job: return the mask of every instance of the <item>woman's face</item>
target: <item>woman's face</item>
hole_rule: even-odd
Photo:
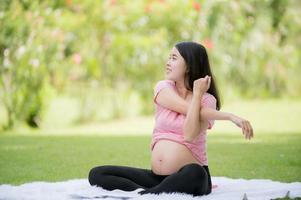
[[[179,51],[174,47],[173,48],[169,56],[169,58],[166,64],[166,71],[165,75],[166,79],[170,80],[177,81],[184,79],[185,72],[187,67],[186,66],[184,58],[180,55]]]

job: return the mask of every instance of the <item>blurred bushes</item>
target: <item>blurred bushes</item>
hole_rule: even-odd
[[[199,42],[206,46],[210,56],[212,69],[215,75],[222,96],[230,91],[245,98],[279,97],[286,96],[301,97],[300,66],[301,41],[300,34],[300,1],[271,0],[263,1],[256,0],[248,1],[190,1],[178,0],[174,1],[160,0],[131,1],[119,0],[96,1],[48,0],[39,1],[19,0],[2,0],[0,6],[0,96],[7,118],[2,124],[6,129],[13,127],[15,122],[24,122],[33,127],[38,127],[49,102],[56,95],[64,94],[79,100],[79,111],[78,122],[82,122],[128,116],[130,109],[136,109],[135,114],[150,114],[152,110],[152,89],[156,81],[164,78],[164,67],[170,50],[177,41],[188,40]],[[107,107],[105,115],[98,116],[96,108]]]

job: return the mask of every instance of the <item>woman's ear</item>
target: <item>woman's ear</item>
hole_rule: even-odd
[[[185,63],[185,68],[186,68],[185,72],[186,74],[189,73],[189,68]]]

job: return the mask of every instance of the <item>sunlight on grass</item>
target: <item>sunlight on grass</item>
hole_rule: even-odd
[[[95,166],[108,164],[115,165],[121,165],[145,168],[150,169],[150,136],[32,136],[9,135],[5,136],[0,136],[0,155],[1,163],[5,163],[5,165],[0,165],[0,183],[9,183],[18,184],[33,181],[55,181],[66,180],[76,178],[86,178],[90,169]],[[262,143],[248,142],[237,135],[227,134],[213,134],[208,136],[208,160],[212,176],[224,176],[234,178],[257,179],[270,179],[285,182],[301,181],[301,158],[299,155],[301,151],[301,135],[294,133],[288,133],[285,135],[278,135],[278,137],[270,137],[270,134],[262,134],[257,137]]]
[[[150,168],[150,144],[153,125],[153,116],[141,117],[110,121],[105,123],[94,123],[78,126],[45,128],[40,130],[21,129],[0,134],[0,157],[1,163],[6,163],[0,165],[0,183],[9,183],[18,184],[33,181],[53,181],[66,180],[74,178],[86,178],[88,172],[92,167],[105,164],[135,166],[145,168]],[[245,140],[240,129],[230,122],[216,121],[213,129],[208,132],[208,158],[212,176],[223,176],[235,178],[258,179],[270,179],[285,182],[301,181],[301,126],[299,120],[301,113],[300,101],[289,101],[285,100],[275,101],[256,101],[234,102],[223,107],[222,111],[234,113],[251,121],[255,131],[255,136],[251,141]]]

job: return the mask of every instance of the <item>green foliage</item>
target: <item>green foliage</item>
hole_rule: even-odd
[[[44,100],[46,96],[48,72],[44,62],[40,61],[47,55],[41,53],[42,49],[45,48],[43,39],[43,37],[39,37],[39,34],[43,35],[45,33],[41,33],[41,22],[36,19],[36,23],[34,23],[30,20],[37,18],[33,15],[22,16],[22,5],[12,3],[12,7],[14,8],[14,12],[5,12],[1,19],[1,24],[5,27],[0,29],[0,48],[2,53],[0,59],[1,64],[0,73],[1,98],[6,109],[8,118],[6,126],[3,128],[11,128],[14,124],[16,120],[24,120],[29,125],[33,127],[37,127],[45,104]]]
[[[138,1],[108,0],[104,1],[54,0],[35,1],[19,0],[2,0],[0,4],[0,97],[7,114],[6,128],[11,128],[16,121],[25,121],[32,126],[38,126],[52,89],[60,94],[67,94],[80,101],[79,113],[83,113],[77,121],[88,121],[99,120],[93,112],[93,106],[98,106],[100,101],[94,102],[95,97],[87,92],[101,93],[103,98],[109,98],[105,101],[112,102],[111,117],[127,116],[125,109],[129,103],[128,96],[134,93],[139,95],[141,103],[140,114],[150,114],[152,110],[152,90],[156,81],[164,78],[164,66],[170,50],[175,43],[184,40],[199,42],[207,46],[213,71],[222,95],[233,94],[248,98],[279,97],[301,97],[301,84],[298,77],[301,72],[300,63],[300,11],[301,6],[299,1],[274,0],[262,1],[257,0],[247,1],[200,1],[170,0]],[[80,96],[77,92],[67,93],[71,90],[83,87],[88,87]]]
[[[212,52],[213,66],[218,68],[218,75],[223,74],[227,83],[235,85],[242,95],[248,97],[279,97],[287,95],[292,96],[300,96],[300,85],[297,77],[301,72],[301,68],[298,66],[300,62],[300,39],[297,35],[301,32],[295,28],[301,25],[298,19],[301,14],[297,11],[300,7],[300,2],[296,1],[274,1],[252,1],[239,3],[234,1],[229,3],[212,4],[218,8],[212,9],[208,8],[208,14],[211,10],[212,14],[217,19],[208,21],[213,21],[214,25],[208,32],[216,46]],[[225,14],[231,9],[231,15]]]

